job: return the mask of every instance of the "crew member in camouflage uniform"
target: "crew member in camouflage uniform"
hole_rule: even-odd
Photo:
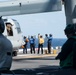
[[[63,68],[72,68],[76,69],[76,24],[70,24],[68,25],[67,25],[64,31],[66,36],[67,36],[67,40],[63,45],[61,51],[56,58],[57,59],[61,60],[60,61],[60,67]]]

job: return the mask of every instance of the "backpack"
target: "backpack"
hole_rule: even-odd
[[[25,42],[29,42],[28,38],[26,38]]]

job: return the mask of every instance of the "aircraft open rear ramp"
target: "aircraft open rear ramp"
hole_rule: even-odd
[[[14,15],[27,14],[37,13],[46,12],[57,11],[61,11],[62,7],[62,3],[61,0],[14,0],[10,1],[0,2],[0,16],[7,16]]]

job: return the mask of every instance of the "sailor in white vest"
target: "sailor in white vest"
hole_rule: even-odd
[[[5,28],[4,23],[1,17],[0,18],[0,71],[3,71],[10,70],[12,62],[12,50],[13,50],[11,42],[1,33],[3,33]]]

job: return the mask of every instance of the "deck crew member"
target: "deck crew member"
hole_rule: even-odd
[[[31,55],[33,51],[35,55],[35,39],[32,35],[30,39],[29,37],[30,49]]]
[[[0,71],[5,71],[10,70],[12,62],[12,50],[13,50],[11,42],[1,33],[3,33],[5,28],[4,23],[1,17],[0,19]]]
[[[43,35],[40,35],[39,40],[38,51],[38,55],[40,51],[40,47],[41,49],[41,54],[43,54],[43,48],[44,40],[42,36]]]
[[[64,31],[66,36],[67,36],[67,40],[63,45],[61,51],[56,58],[57,59],[61,60],[60,61],[60,67],[63,68],[75,68],[76,70],[76,24],[70,24],[68,25],[67,25]]]
[[[48,41],[47,40],[48,46],[48,53],[51,53],[51,49],[52,41],[52,34],[49,34]]]
[[[23,49],[23,54],[25,54],[26,53],[27,55],[27,45],[29,41],[27,37],[25,36],[24,35],[24,41],[26,43],[22,46],[24,46]]]

